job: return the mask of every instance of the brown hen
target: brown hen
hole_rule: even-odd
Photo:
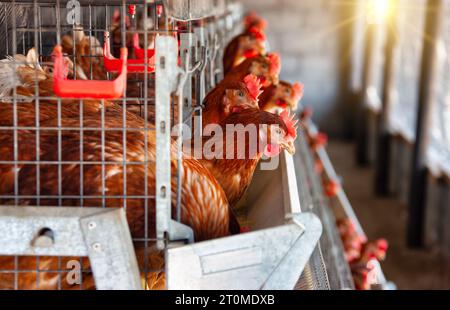
[[[280,64],[280,58],[278,54],[272,53],[265,55],[260,55],[246,59],[240,64],[232,68],[227,74],[224,79],[227,80],[242,80],[246,75],[251,74],[257,76],[261,83],[264,89],[265,88],[278,84],[281,65]]]
[[[284,148],[291,153],[295,152],[295,148],[293,142],[296,137],[296,131],[295,122],[289,118],[260,110],[256,108],[243,110],[238,113],[232,113],[218,125],[222,128],[223,136],[215,135],[208,144],[214,146],[214,155],[211,159],[206,157],[200,160],[200,161],[212,174],[222,186],[226,194],[231,207],[234,208],[243,195],[251,182],[255,169],[263,154],[269,157],[277,156]],[[250,130],[253,124],[257,131],[253,136],[246,130]],[[224,131],[228,125],[235,126],[233,130]],[[210,137],[205,137],[206,141]]]
[[[232,113],[235,113],[248,108],[258,108],[258,97],[260,94],[261,85],[256,76],[250,74],[241,79],[225,79],[206,95],[203,101],[202,122],[203,128],[210,124],[217,124],[221,122]]]
[[[39,123],[36,119],[36,102],[16,103],[17,124],[24,127],[39,126],[39,160],[57,163],[59,159],[75,163],[61,166],[62,171],[61,176],[62,192],[58,192],[58,172],[57,165],[50,164],[30,165],[19,162],[16,171],[13,163],[0,165],[0,191],[2,196],[14,194],[14,180],[16,172],[19,188],[18,205],[37,205],[36,199],[30,198],[39,194],[56,198],[40,199],[39,205],[59,205],[59,199],[64,206],[85,206],[122,207],[126,204],[126,214],[133,238],[155,238],[155,202],[153,197],[156,192],[155,185],[155,129],[150,125],[146,131],[143,119],[124,110],[116,104],[91,100],[83,100],[83,118],[80,117],[81,103],[75,100],[61,100],[60,105],[61,126],[75,128],[86,127],[99,129],[83,130],[83,151],[80,155],[80,130],[62,130],[61,135],[61,144],[58,148],[58,131],[50,129],[58,125],[58,105],[56,100],[40,100],[39,105]],[[186,155],[183,158],[180,174],[182,187],[181,204],[182,222],[192,227],[196,241],[227,236],[230,232],[230,216],[228,202],[222,188],[208,170],[198,161]],[[0,160],[12,163],[14,157],[13,110],[13,104],[6,102],[0,102],[2,106],[0,114],[0,127],[11,127],[0,131]],[[17,130],[17,152],[19,161],[36,161],[36,130],[26,129]],[[148,263],[151,270],[161,270],[164,261],[161,253],[152,248]],[[41,276],[39,289],[56,288],[58,274]],[[20,277],[19,288],[36,288],[36,274]],[[164,277],[161,271],[149,273],[148,281],[160,288],[164,285]],[[51,77],[47,77],[39,83],[41,93],[53,95],[51,89]],[[14,277],[2,277],[0,281],[0,288],[12,288]],[[55,264],[56,258],[40,258],[39,268]],[[36,270],[36,259],[26,260],[20,268]],[[144,264],[142,244],[135,244],[140,267]],[[172,179],[172,206],[176,207],[176,179],[175,174]],[[178,171],[174,145],[172,151],[172,171]],[[18,87],[17,92],[22,92],[26,96],[31,90],[25,84]],[[0,260],[0,266],[8,266],[11,258],[3,256]],[[102,157],[102,132],[100,128],[117,129],[104,131],[104,154]],[[15,204],[14,200],[2,198],[1,205]],[[40,188],[36,187],[37,168],[39,169],[40,181]],[[103,161],[112,162],[105,165],[103,175],[101,165],[96,163]],[[83,202],[78,198],[64,198],[64,196],[83,196]],[[145,218],[145,203],[148,203],[148,219]],[[145,236],[145,223],[147,219],[148,235]],[[80,180],[80,170],[83,169],[84,179]],[[124,135],[126,135],[126,150],[124,155]],[[128,164],[125,169],[123,162],[132,162],[137,164]],[[144,188],[146,173],[148,187]],[[129,129],[124,134],[124,126]],[[122,122],[125,115],[126,125]],[[76,163],[83,160],[83,165]],[[57,150],[61,150],[60,158]],[[126,191],[124,185],[126,175]],[[96,196],[104,196],[104,200]],[[93,283],[91,278],[87,283]],[[88,285],[84,288],[93,288]]]
[[[264,33],[258,28],[253,27],[237,36],[229,42],[225,49],[223,57],[223,62],[224,74],[226,75],[233,67],[238,65],[244,61],[244,60],[258,55],[265,54],[266,51],[265,46],[265,41],[266,39]]]
[[[260,109],[273,113],[280,113],[285,110],[288,109],[292,111],[296,111],[298,106],[299,102],[303,96],[303,92],[304,86],[300,83],[296,83],[292,84],[288,82],[284,81],[280,81],[278,85],[273,85],[266,89],[264,91],[260,98],[259,103]]]

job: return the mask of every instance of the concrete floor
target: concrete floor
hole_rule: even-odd
[[[373,193],[374,168],[363,168],[355,166],[353,144],[342,142],[330,142],[327,149],[337,172],[342,177],[344,188],[354,208],[369,239],[386,238],[389,242],[389,248],[386,259],[382,264],[386,277],[397,285],[398,289],[450,289],[450,257],[445,258],[436,250],[431,249],[417,250],[408,249],[405,245],[406,219],[406,206],[401,204],[396,198],[378,198]]]

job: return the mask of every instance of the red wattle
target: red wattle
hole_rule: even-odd
[[[233,107],[231,112],[234,113],[240,113],[242,109],[241,108],[236,106],[237,107]]]
[[[286,101],[285,101],[281,99],[277,99],[276,104],[278,106],[284,109],[288,108],[287,107],[287,105]]]
[[[267,144],[264,151],[264,155],[270,158],[278,155],[281,153],[281,149],[279,145],[275,144]]]
[[[259,76],[258,78],[262,86],[263,85],[265,84],[267,80],[265,76]]]
[[[250,58],[254,58],[254,57],[258,56],[258,54],[256,50],[250,49],[244,52],[243,56],[248,59]]]

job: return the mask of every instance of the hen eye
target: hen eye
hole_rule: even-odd
[[[242,98],[243,96],[244,98],[244,93],[242,91],[238,91],[238,96]]]
[[[262,68],[265,69],[269,68],[268,67],[268,66],[265,62],[263,65],[262,63]]]

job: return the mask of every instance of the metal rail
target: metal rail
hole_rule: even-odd
[[[367,241],[367,236],[364,231],[342,187],[340,187],[337,193],[336,197],[338,200],[340,205],[344,211],[346,215],[353,223],[358,234],[362,236]],[[339,178],[334,168],[324,147],[319,147],[316,151],[317,155],[323,164],[324,170],[330,180],[339,181]],[[382,270],[380,266],[376,266],[378,274],[378,280],[380,285],[382,289],[395,289],[395,285],[391,282],[387,281]],[[315,124],[309,119],[306,128],[309,133],[313,136],[319,132]]]
[[[407,231],[407,241],[410,246],[415,247],[419,247],[423,246],[424,234],[424,218],[425,210],[428,172],[426,156],[429,140],[429,130],[432,118],[432,107],[435,102],[435,87],[439,62],[437,55],[438,47],[438,39],[442,31],[442,27],[444,15],[444,0],[428,0],[427,4],[426,23],[424,31],[425,35],[422,54],[418,105],[416,135],[411,172],[412,175],[409,196],[409,213]]]
[[[56,207],[15,207],[1,206],[0,211],[0,255],[20,255],[65,257],[85,256],[89,257],[89,261],[95,278],[95,287],[100,290],[123,289],[142,289],[141,285],[138,266],[134,252],[133,245],[124,210],[120,209]]]

